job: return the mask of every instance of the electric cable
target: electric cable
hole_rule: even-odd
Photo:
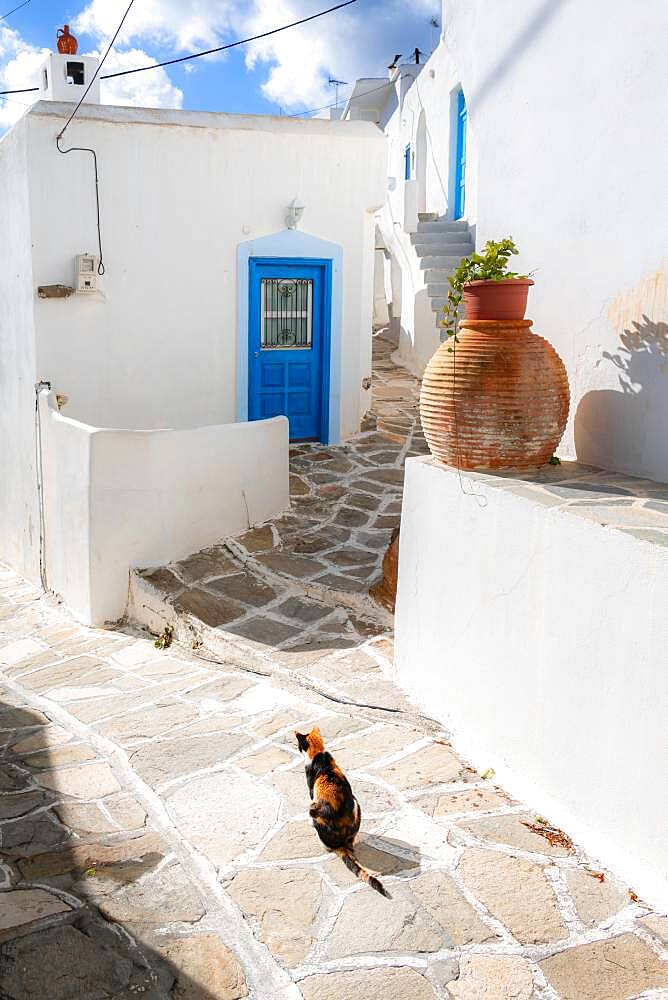
[[[253,36],[204,51],[129,70],[121,71],[101,77],[101,79],[110,79],[188,61],[197,58],[217,53],[245,44],[260,40],[289,29],[309,22],[357,2],[357,0],[347,0],[325,10],[282,26]]]
[[[86,89],[72,112],[57,137],[57,142],[61,139],[69,125],[77,113],[94,83],[113,45],[116,40],[131,9],[134,4],[135,0],[130,1],[116,30]]]
[[[101,277],[105,272],[105,267],[103,259],[100,212],[99,187],[99,179],[97,159],[97,153],[93,148],[87,147],[71,147],[64,149],[60,147],[61,135],[56,137],[56,144],[58,151],[62,154],[67,154],[77,151],[87,152],[91,154],[93,158],[95,188],[96,208],[96,221],[99,259],[98,261],[97,272]]]
[[[314,108],[302,111],[289,116],[290,117],[299,117],[317,113],[318,112],[338,107],[338,103],[333,103],[318,108]],[[385,88],[393,82],[388,78],[382,85],[364,93],[359,95],[361,97],[367,97]],[[346,100],[349,101],[352,95],[352,90]]]
[[[0,20],[4,20],[10,16],[29,4],[32,0],[25,0],[6,13],[0,16]]]
[[[247,38],[238,40],[218,47],[165,61],[101,76],[100,79],[110,79],[133,74],[192,60],[200,57],[217,53],[239,46],[263,39],[294,27],[304,24],[331,13],[357,2],[357,0],[345,0],[345,1],[320,12],[282,26]],[[0,91],[0,96],[7,94],[25,93],[39,91],[38,86],[12,90]]]
[[[97,272],[101,277],[105,272],[102,245],[100,213],[99,186],[99,177],[96,151],[89,147],[71,147],[64,150],[61,146],[62,138],[66,130],[74,118],[94,83],[135,1],[131,0],[103,56],[84,93],[56,138],[56,144],[58,151],[62,154],[68,154],[75,151],[89,152],[93,158],[95,186],[96,212],[96,219],[99,254]]]

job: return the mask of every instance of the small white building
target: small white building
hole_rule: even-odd
[[[385,139],[374,124],[115,107],[84,103],[57,148],[57,137],[75,105],[40,99],[0,142],[0,349],[0,555],[31,580],[41,576],[87,621],[103,621],[123,614],[129,565],[150,564],[186,554],[287,505],[287,439],[311,439],[335,443],[357,431],[370,402],[365,380],[370,375],[375,213],[384,197]],[[79,96],[94,69],[90,60],[52,54],[39,79],[47,97]],[[41,380],[51,387],[50,405],[35,406]],[[95,161],[97,165],[102,269],[98,242]]]

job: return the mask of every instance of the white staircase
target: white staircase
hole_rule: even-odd
[[[432,310],[436,315],[436,321],[440,322],[442,309],[446,302],[449,289],[448,278],[460,263],[462,257],[467,256],[473,252],[474,248],[467,222],[463,220],[455,221],[446,221],[420,214],[417,231],[411,234],[411,241],[420,260],[420,267],[425,273],[425,282]]]

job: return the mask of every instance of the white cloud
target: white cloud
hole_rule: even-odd
[[[26,42],[19,33],[10,28],[0,25],[0,89],[20,89],[37,85],[37,73],[49,50],[35,47]],[[0,128],[12,125],[36,99],[38,94],[26,93],[0,99]]]
[[[125,106],[180,108],[183,103],[183,92],[173,84],[164,68],[159,68],[142,73],[101,81],[101,99],[103,103]],[[121,51],[111,51],[104,64],[103,73],[112,73],[142,66],[155,64],[156,60],[140,49],[134,48]]]
[[[239,19],[239,10],[245,5],[237,0],[192,0],[185,6],[181,0],[138,0],[130,11],[118,40],[121,46],[137,41],[158,43],[182,52],[211,48],[221,44],[221,35],[232,31]],[[73,31],[84,32],[101,39],[108,39],[116,29],[127,6],[127,0],[92,0],[73,21]]]

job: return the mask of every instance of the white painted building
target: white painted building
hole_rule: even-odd
[[[668,66],[659,41],[668,34],[668,7],[663,0],[647,0],[642,4],[531,0],[521,4],[489,4],[482,0],[448,0],[443,9],[441,43],[424,67],[400,65],[390,80],[358,81],[345,116],[377,121],[388,135],[388,194],[378,222],[392,264],[391,309],[401,333],[399,353],[409,366],[421,371],[439,342],[435,316],[446,290],[447,269],[456,263],[459,241],[469,237],[478,249],[489,239],[512,235],[520,248],[518,270],[535,272],[528,313],[538,331],[553,343],[568,368],[572,397],[570,420],[559,454],[608,468],[668,481],[668,392],[665,369],[668,362],[668,199],[665,195],[668,153]],[[418,211],[440,221],[418,225]]]
[[[424,67],[399,66],[388,81],[360,81],[345,116],[378,121],[388,134],[388,191],[377,221],[390,266],[389,306],[404,363],[420,372],[440,342],[436,318],[462,248],[512,235],[521,250],[516,270],[535,273],[527,310],[536,331],[553,343],[567,366],[571,391],[571,417],[558,454],[583,463],[522,478],[459,474],[428,459],[409,458],[404,489],[397,602],[396,677],[423,707],[446,724],[482,771],[492,766],[506,788],[527,799],[660,906],[668,904],[665,835],[668,818],[665,771],[668,542],[668,385],[668,68],[662,39],[668,36],[668,7],[662,0],[628,3],[527,0],[523,3],[446,0],[441,43]],[[552,486],[553,473],[569,481]]]
[[[55,141],[74,105],[40,100],[0,142],[0,207],[4,236],[0,243],[0,397],[0,555],[32,580],[45,570],[49,587],[65,595],[85,621],[116,617],[123,612],[128,566],[179,557],[287,505],[287,437],[337,442],[357,431],[370,402],[364,380],[370,375],[374,217],[384,195],[384,136],[373,124],[83,105],[60,145],[96,151],[104,274],[97,275],[98,243],[93,155],[83,150],[60,154]],[[77,57],[51,55],[42,84],[51,97],[79,86],[62,67]],[[36,383],[44,379],[61,398],[62,412],[43,401],[41,447],[57,449],[40,460],[35,441]],[[129,532],[111,592],[96,590],[92,562],[102,582],[115,543]],[[76,535],[79,523],[80,558],[72,565],[59,524]],[[122,524],[125,503],[135,525]],[[118,490],[114,504],[103,493]],[[70,507],[70,487],[79,499]]]

